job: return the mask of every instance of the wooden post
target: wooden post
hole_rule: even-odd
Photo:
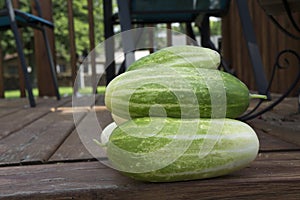
[[[76,62],[77,64],[76,52],[75,35],[74,27],[73,12],[73,5],[72,0],[68,0],[67,3],[68,16],[69,28],[69,35],[70,51],[71,69],[72,77],[72,81],[73,87],[76,77],[77,67]],[[73,89],[76,90],[76,87]],[[75,92],[74,90],[73,92]]]
[[[154,24],[150,24],[148,25],[149,29],[148,34],[149,32],[149,52],[150,54],[154,53],[155,49],[154,38],[154,30],[152,30],[156,27],[155,26]],[[140,32],[139,34],[141,34]]]
[[[50,76],[51,72],[50,63],[48,62],[46,49],[45,46],[42,32],[38,30],[34,30],[34,39],[35,53],[35,57],[37,72],[37,76],[39,96],[55,96],[55,89],[52,83],[52,77]],[[53,21],[52,14],[52,0],[40,0],[40,5],[42,12],[43,16],[42,17],[49,21]],[[55,55],[54,38],[54,32],[52,29],[46,28],[46,33],[47,31],[48,38],[52,53],[52,55]],[[33,14],[38,15],[37,8],[36,10],[34,1],[31,1],[32,6]]]
[[[0,98],[4,98],[5,97],[4,92],[4,84],[3,69],[3,61],[2,57],[3,59],[2,50],[0,47]]]
[[[237,1],[231,1],[229,10],[226,16],[223,17],[222,26],[222,50],[224,59],[230,62],[230,64],[235,71],[236,76],[240,79],[252,90],[257,90],[256,87],[253,76],[253,69],[247,49],[248,43],[245,41],[243,33],[237,5]],[[300,42],[289,37],[279,30],[266,14],[259,4],[259,1],[254,1],[248,0],[249,11],[251,15],[258,46],[261,53],[264,70],[266,73],[267,81],[271,76],[271,75],[277,54],[284,49],[291,49],[300,52]],[[276,93],[281,93],[285,92],[292,82],[297,72],[297,64],[290,63],[290,68],[283,70],[278,70],[275,75],[273,83],[270,91]],[[285,23],[287,29],[291,30],[293,28],[288,23],[286,15],[276,16],[276,19]],[[292,91],[291,95],[296,95],[299,89],[300,83],[298,83],[298,88]],[[295,12],[293,14],[299,22],[300,17],[300,13]],[[282,1],[272,1],[269,1],[272,5]],[[293,8],[297,8],[295,5]],[[237,54],[237,49],[239,50]]]
[[[24,76],[22,69],[21,62],[18,62],[18,67],[19,83],[20,97],[26,97],[25,87],[25,83]],[[15,8],[19,8],[19,0],[13,0],[12,3],[13,3],[13,7]],[[20,29],[18,29],[20,37],[21,36],[22,36],[22,30]],[[20,38],[22,39],[22,37]]]
[[[172,46],[172,24],[171,23],[167,23],[167,46]]]
[[[97,86],[98,84],[96,78],[96,67],[95,58],[96,60],[94,48],[95,48],[95,43],[94,28],[94,24],[93,7],[93,0],[88,0],[88,13],[89,29],[89,33],[90,51],[91,55],[90,55],[92,71],[92,84],[93,92],[97,93]]]

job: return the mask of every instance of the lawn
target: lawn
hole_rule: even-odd
[[[62,97],[65,96],[71,96],[73,92],[73,88],[71,87],[59,87],[59,91]],[[20,91],[18,90],[8,90],[10,91],[5,91],[5,98],[19,98],[20,96]],[[79,93],[84,94],[90,94],[92,92],[92,88],[91,87],[87,87],[85,88],[79,89]],[[105,90],[105,86],[99,86],[97,89],[98,94],[104,94]],[[33,88],[33,92],[34,96],[38,96],[38,90],[37,88]]]

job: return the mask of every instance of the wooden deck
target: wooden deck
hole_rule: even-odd
[[[52,99],[38,99],[36,108],[23,107],[27,104],[27,99],[7,100],[0,100],[0,199],[111,199],[234,199],[300,199],[300,114],[297,114],[297,102],[296,98],[287,99],[272,111],[259,118],[248,122],[255,128],[260,140],[260,151],[257,159],[246,168],[226,176],[212,179],[171,183],[144,183],[132,180],[105,166],[93,158],[81,143],[76,131],[73,118],[71,98],[67,97],[59,101]],[[103,104],[103,97],[99,96],[96,104],[97,116],[104,125],[112,121],[109,114]],[[90,112],[89,108],[84,107],[76,112],[82,113],[82,120]]]

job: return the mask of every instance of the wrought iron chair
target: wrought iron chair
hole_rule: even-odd
[[[121,27],[122,32],[129,30],[133,27],[133,24],[151,24],[171,22],[184,22],[188,24],[187,28],[190,29],[189,36],[193,38],[193,34],[191,31],[190,23],[195,21],[195,19],[200,13],[203,15],[201,24],[198,24],[200,29],[201,41],[202,46],[214,49],[215,48],[210,40],[209,23],[209,16],[223,16],[227,11],[231,0],[168,0],[161,1],[147,0],[117,0],[118,6],[118,14],[116,15],[112,13],[112,0],[103,0],[105,25],[105,38],[107,39],[114,35],[113,25],[119,23]],[[244,36],[247,42],[247,46],[254,73],[254,77],[260,94],[266,94],[270,98],[269,92],[267,91],[268,83],[264,71],[262,61],[258,47],[249,11],[247,1],[243,0],[237,0],[238,9],[242,25]],[[125,52],[125,68],[132,62],[134,61],[133,51],[134,43],[129,37],[124,40],[127,44],[122,44]],[[109,64],[106,69],[107,83],[115,77],[115,62]],[[106,45],[106,57],[113,61],[113,50],[109,49],[113,46],[112,41],[108,40],[109,44]],[[222,58],[222,67],[228,72],[232,72],[226,64]]]
[[[190,1],[182,0],[166,0],[162,1],[140,0],[117,0],[118,8],[118,13],[116,14],[112,13],[112,0],[104,0],[103,3],[104,8],[105,30],[105,38],[107,39],[114,35],[113,26],[115,24],[120,24],[122,32],[132,29],[133,25],[136,24],[143,25],[148,24],[171,23],[175,23],[177,22],[186,24],[186,29],[187,35],[195,41],[196,41],[192,28],[191,23],[195,21],[199,14],[203,15],[200,27],[201,27],[201,45],[209,48],[216,49],[210,39],[209,25],[208,21],[210,16],[221,16],[227,12],[231,0],[217,0],[211,1],[189,0]],[[127,44],[122,44],[125,52],[125,61],[122,65],[123,69],[130,65],[134,60],[132,49],[134,45],[135,41],[132,41],[130,37],[121,40]],[[111,63],[106,69],[107,83],[115,77],[115,63]],[[106,48],[106,58],[112,58],[113,50]],[[112,43],[105,46],[111,47]],[[108,42],[113,42],[109,40]],[[126,34],[124,34],[125,38]]]
[[[35,107],[36,103],[32,91],[32,87],[29,79],[25,56],[23,51],[23,47],[20,35],[18,31],[18,27],[23,27],[28,26],[41,31],[43,35],[46,50],[51,69],[51,74],[57,100],[61,99],[60,98],[57,81],[54,62],[51,51],[50,46],[46,32],[45,27],[54,28],[53,23],[49,21],[42,18],[42,14],[40,6],[38,0],[35,0],[35,5],[37,6],[38,16],[25,12],[13,8],[11,0],[5,0],[5,8],[0,11],[0,30],[4,30],[11,29],[14,35],[17,50],[21,64],[22,69],[24,76],[25,84],[29,101],[31,107]]]

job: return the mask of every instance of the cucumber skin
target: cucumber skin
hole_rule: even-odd
[[[110,137],[107,149],[108,158],[116,169],[123,169],[119,172],[134,179],[147,182],[167,182],[184,181],[216,177],[228,174],[241,169],[247,166],[256,158],[259,147],[259,141],[253,129],[245,123],[231,119],[190,119],[184,120],[172,118],[137,118],[129,121],[123,124],[118,128],[115,129]],[[116,151],[114,145],[124,150],[131,152],[147,153],[158,149],[162,147],[170,141],[169,137],[174,135],[174,133],[180,124],[183,123],[187,125],[200,123],[197,131],[196,136],[204,136],[210,125],[217,122],[224,123],[224,127],[222,128],[220,138],[215,144],[211,151],[203,158],[198,157],[201,146],[204,142],[203,138],[194,139],[188,149],[174,162],[163,168],[148,172],[136,173],[126,171],[131,165],[136,167],[136,163],[130,163],[122,161],[123,156]],[[134,132],[139,131],[144,129],[136,129],[136,125],[142,126],[152,121],[159,123],[165,120],[163,129],[154,136],[146,138],[138,137],[134,137],[122,131],[124,127]],[[177,136],[185,136],[186,132],[179,132]],[[148,126],[148,130],[155,130],[155,127]],[[161,154],[162,158],[170,156]],[[153,160],[153,163],[161,161]],[[139,134],[143,135],[144,131]]]
[[[128,71],[144,68],[152,67],[156,65],[161,65],[163,68],[166,64],[170,67],[194,67],[198,68],[217,69],[220,64],[220,54],[212,49],[200,47],[185,45],[180,45],[178,46],[174,46],[163,48],[136,61],[129,66],[127,70]]]
[[[106,89],[105,98],[105,103],[107,107],[113,114],[126,119],[142,117],[148,117],[151,106],[159,104],[164,108],[168,117],[183,118],[210,118],[236,118],[246,111],[249,105],[249,90],[245,84],[235,77],[222,71],[206,69],[199,69],[183,67],[175,69],[178,76],[174,78],[173,74],[170,75],[168,71],[160,68],[148,68],[130,71],[120,75],[110,82]],[[218,105],[214,105],[221,109],[224,108],[224,103],[226,104],[226,111],[218,113],[212,117],[211,92],[222,95],[226,93],[226,102],[220,102]],[[192,98],[181,88],[189,83],[189,89],[195,93],[198,102],[194,103],[186,104],[179,103],[177,98],[171,90],[177,91],[179,95],[185,102],[189,102]],[[215,79],[217,87],[214,91],[210,91],[207,86],[206,81],[212,82]],[[164,113],[152,113],[152,116],[165,116]],[[162,86],[162,84],[154,84],[157,82],[164,82],[171,86]],[[129,101],[129,117],[127,113],[128,109],[125,105]],[[181,112],[181,109],[190,110],[186,113]],[[145,81],[149,82],[153,81],[153,84],[149,83],[145,85]],[[223,79],[216,78],[216,74]],[[199,72],[206,75],[200,76]]]

